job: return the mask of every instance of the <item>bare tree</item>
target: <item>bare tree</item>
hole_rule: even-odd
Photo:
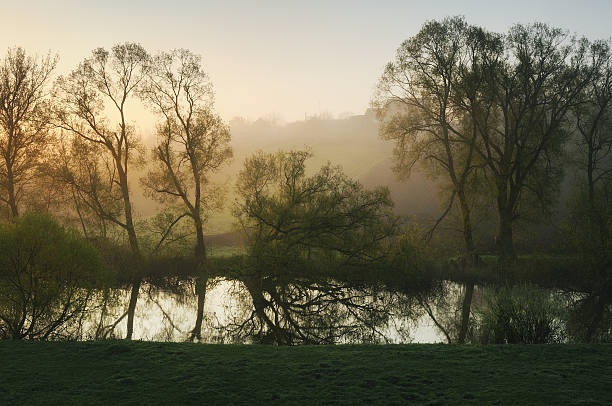
[[[182,49],[157,55],[148,76],[148,80],[141,93],[161,116],[162,120],[158,127],[158,145],[152,150],[155,166],[142,181],[145,187],[152,192],[154,197],[163,202],[181,205],[183,214],[192,220],[196,236],[195,252],[196,264],[198,304],[196,323],[191,335],[191,339],[200,339],[208,273],[206,251],[204,239],[204,225],[207,215],[221,204],[219,190],[209,177],[232,157],[229,128],[213,110],[213,93],[208,77],[202,68],[200,57]]]
[[[49,55],[41,58],[27,56],[23,48],[11,48],[0,63],[0,154],[2,161],[0,168],[0,201],[6,203],[10,212],[9,216],[12,221],[19,215],[20,202],[34,178],[50,138],[50,119],[48,97],[50,77],[58,59]]]
[[[58,79],[58,99],[61,103],[62,108],[57,115],[57,125],[63,129],[98,147],[100,152],[108,155],[106,162],[111,164],[107,169],[111,175],[111,181],[107,186],[112,194],[116,192],[121,196],[122,212],[118,213],[103,202],[95,189],[81,188],[83,195],[102,218],[124,230],[127,235],[132,252],[137,258],[141,258],[141,252],[135,228],[128,179],[128,172],[131,162],[140,155],[139,141],[134,128],[127,118],[127,108],[130,98],[145,76],[149,65],[149,56],[142,46],[132,43],[115,45],[110,51],[100,48],[94,50],[92,56],[86,59],[69,76]],[[133,332],[134,314],[141,282],[140,272],[135,270],[132,280],[131,294],[128,307],[127,338],[131,339]]]

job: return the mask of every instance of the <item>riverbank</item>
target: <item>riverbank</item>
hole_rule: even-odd
[[[340,404],[425,404],[429,405],[468,404],[506,405],[533,404],[603,405],[612,403],[612,345],[512,345],[500,346],[392,345],[309,346],[291,347],[248,345],[216,345],[112,341],[88,342],[20,342],[2,341],[0,345],[0,405],[173,405]]]

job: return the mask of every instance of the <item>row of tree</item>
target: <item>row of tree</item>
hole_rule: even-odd
[[[7,205],[9,221],[14,221],[23,209],[57,209],[56,214],[78,218],[83,234],[88,238],[107,238],[119,229],[126,236],[137,268],[143,257],[143,243],[137,232],[129,183],[131,170],[145,162],[145,153],[134,126],[134,102],[141,102],[158,115],[157,145],[153,148],[148,172],[141,181],[151,197],[166,204],[168,210],[153,223],[161,238],[147,247],[146,255],[156,255],[171,238],[174,228],[185,218],[190,219],[196,239],[194,254],[197,262],[198,288],[202,297],[194,334],[199,334],[207,275],[203,225],[209,209],[218,204],[218,193],[209,177],[232,157],[229,127],[214,113],[212,88],[199,57],[185,50],[176,50],[151,56],[139,44],[127,43],[114,46],[111,50],[97,49],[70,73],[50,82],[57,59],[50,56],[39,58],[29,56],[20,48],[10,49],[0,66],[0,150],[3,160],[0,171],[0,198]],[[131,273],[131,294],[127,314],[127,338],[132,337],[135,309],[142,278],[141,269],[133,269]]]
[[[530,214],[537,206],[549,212],[558,207],[555,202],[564,168],[577,172],[580,194],[573,211],[575,217],[573,233],[584,232],[592,252],[609,252],[610,191],[612,168],[612,55],[609,41],[588,41],[544,24],[516,25],[504,34],[487,31],[481,27],[470,25],[461,17],[427,22],[418,33],[401,44],[394,60],[387,65],[373,101],[380,119],[382,136],[395,144],[396,170],[405,177],[418,164],[444,185],[447,192],[443,217],[453,209],[461,214],[465,259],[472,263],[475,257],[474,224],[486,205],[496,207],[498,223],[496,242],[502,261],[512,261],[516,256],[513,234],[516,222]]]
[[[196,276],[197,316],[191,339],[200,339],[209,269],[204,234],[206,217],[223,203],[223,193],[210,177],[232,157],[229,128],[214,111],[212,87],[202,67],[200,58],[185,50],[176,50],[151,56],[138,44],[115,45],[111,50],[97,49],[72,72],[51,82],[56,58],[31,58],[20,48],[10,49],[2,64],[0,96],[2,100],[2,121],[0,147],[4,160],[0,174],[1,196],[7,207],[7,234],[36,221],[19,214],[39,208],[78,225],[83,235],[107,254],[106,262],[120,269],[131,290],[127,310],[112,326],[127,317],[127,338],[132,338],[136,306],[147,265],[160,256],[179,241],[194,242],[192,275]],[[299,272],[327,272],[371,266],[386,259],[392,248],[388,241],[400,232],[399,219],[393,214],[389,191],[383,187],[370,192],[345,175],[340,168],[328,164],[313,176],[306,176],[306,160],[312,156],[307,150],[270,154],[258,153],[245,161],[244,170],[238,174],[235,216],[247,237],[249,260],[242,264],[255,274],[248,279],[257,283],[261,278],[286,276],[299,277]],[[36,289],[24,279],[37,275],[34,265],[13,270],[0,279],[12,282],[31,299],[9,309],[20,314],[8,318],[12,337],[37,337],[35,323],[30,315],[34,312]],[[146,194],[163,205],[164,211],[148,221],[145,231],[138,223],[133,208],[133,188],[130,183],[135,169],[143,175],[140,180]],[[147,160],[134,125],[136,102],[144,105],[158,115],[157,142]],[[127,257],[123,248],[107,244],[109,240],[130,247]],[[3,297],[12,297],[10,288]]]

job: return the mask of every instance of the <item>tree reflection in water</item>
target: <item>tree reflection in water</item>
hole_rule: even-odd
[[[328,280],[314,281],[303,279],[295,279],[288,282],[281,282],[273,278],[246,278],[241,281],[245,289],[241,296],[242,310],[225,328],[232,342],[247,342],[270,343],[285,345],[306,344],[363,343],[384,343],[408,340],[409,334],[405,323],[399,326],[398,321],[407,319],[414,322],[419,315],[416,304],[416,298],[389,292],[373,286],[352,287],[337,281]],[[390,325],[395,327],[393,337],[390,331]]]
[[[469,292],[469,286],[447,281],[436,283],[421,290],[389,289],[390,283],[350,283],[326,278],[316,279],[296,278],[284,280],[278,277],[241,273],[240,276],[210,278],[208,287],[201,342],[212,343],[257,343],[283,345],[358,343],[458,342],[463,334],[465,343],[521,341],[516,331],[531,334],[538,328],[555,327],[555,334],[533,338],[544,342],[612,342],[612,284],[606,283],[590,292],[544,288],[528,285],[505,286],[476,285]],[[170,278],[143,284],[140,294],[143,299],[138,305],[134,334],[135,339],[163,341],[188,341],[196,319],[197,299],[194,281],[187,278]],[[71,331],[71,338],[84,340],[118,338],[125,334],[125,307],[129,298],[129,290],[116,288],[94,293],[88,317],[77,320],[64,331]],[[523,324],[515,325],[519,318]]]

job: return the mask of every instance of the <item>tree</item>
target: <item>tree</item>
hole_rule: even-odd
[[[86,316],[95,290],[103,276],[104,269],[98,252],[75,232],[61,226],[51,216],[44,214],[26,214],[13,223],[0,226],[0,337],[19,339],[79,338],[81,319]]]
[[[110,238],[113,222],[108,220],[114,218],[122,218],[122,197],[119,189],[116,184],[116,170],[111,156],[105,153],[105,148],[97,144],[92,143],[80,137],[74,137],[63,141],[53,159],[54,165],[51,169],[52,175],[65,186],[64,191],[66,202],[64,208],[68,218],[73,220],[76,218],[83,234],[87,238]],[[70,213],[70,205],[75,211]]]
[[[393,242],[399,231],[399,219],[393,215],[388,189],[364,190],[359,183],[346,177],[339,168],[327,164],[311,176],[306,176],[306,162],[312,155],[307,151],[278,152],[273,154],[259,152],[246,159],[236,185],[239,198],[234,205],[234,213],[246,236],[249,256],[241,280],[249,293],[254,309],[245,319],[231,327],[238,333],[252,334],[256,339],[284,344],[303,343],[336,343],[340,331],[373,340],[381,339],[376,326],[384,324],[388,316],[377,302],[371,303],[367,300],[374,294],[366,289],[343,296],[338,279],[342,277],[355,281],[359,271],[372,272],[379,266],[385,266],[394,247]],[[351,318],[353,325],[347,326],[344,317]]]
[[[0,154],[2,158],[2,165],[0,169],[0,200],[8,205],[10,221],[15,220],[19,214],[20,204],[34,178],[43,158],[43,153],[50,139],[50,113],[48,102],[49,83],[52,72],[55,67],[57,59],[48,55],[42,58],[27,56],[23,48],[11,48],[0,63]]]
[[[469,187],[478,165],[475,150],[478,139],[478,133],[470,114],[476,114],[479,107],[478,95],[481,90],[480,74],[476,68],[484,48],[498,46],[496,38],[468,25],[463,18],[456,17],[426,23],[417,35],[403,42],[397,52],[395,60],[387,65],[384,73],[378,84],[378,89],[373,103],[377,108],[377,114],[381,123],[380,132],[382,137],[395,143],[395,169],[401,177],[408,176],[417,163],[423,164],[434,177],[443,179],[445,183],[449,183],[451,193],[447,208],[438,224],[456,203],[461,211],[465,259],[471,263],[475,252],[473,233],[473,224]]]
[[[106,195],[118,195],[121,203],[122,212],[116,212],[112,204],[110,208],[93,187],[81,187],[82,195],[101,218],[121,228],[127,235],[132,252],[137,258],[141,258],[141,252],[135,228],[128,179],[129,164],[140,155],[139,141],[134,128],[127,118],[128,103],[131,97],[146,75],[149,65],[149,55],[139,44],[127,43],[114,46],[111,51],[100,48],[94,50],[92,56],[86,59],[69,75],[58,80],[57,99],[61,106],[56,115],[57,125],[63,129],[96,147],[99,153],[108,154],[104,162],[108,164],[106,170],[110,177],[109,182],[104,186],[108,189]],[[133,275],[130,299],[128,307],[127,338],[132,338],[135,308],[141,283],[141,275],[137,270]],[[108,117],[109,113],[114,113],[113,117]]]
[[[364,190],[361,185],[345,176],[340,169],[329,164],[323,167],[313,176],[306,176],[305,162],[312,155],[306,151],[292,151],[273,154],[258,153],[246,159],[243,170],[239,174],[236,188],[240,199],[235,205],[234,213],[246,235],[250,254],[257,268],[272,273],[288,273],[313,260],[326,262],[319,268],[331,270],[332,266],[351,268],[374,264],[384,259],[390,247],[390,240],[399,230],[399,221],[392,213],[392,205],[388,189],[382,187],[372,191]]]
[[[207,281],[208,277],[206,250],[204,239],[204,223],[209,212],[219,206],[220,200],[219,190],[211,181],[210,176],[228,162],[232,155],[232,150],[229,144],[231,138],[228,126],[213,111],[213,94],[211,85],[201,65],[201,58],[185,50],[175,50],[168,53],[161,53],[155,57],[146,85],[142,89],[141,94],[163,118],[158,128],[158,144],[152,151],[155,166],[142,181],[145,187],[152,192],[153,196],[162,202],[179,204],[183,207],[176,219],[187,215],[193,222],[196,236],[195,250],[197,282],[198,306],[196,322],[190,339],[200,338]]]
[[[485,163],[495,191],[499,223],[497,241],[502,261],[512,260],[516,256],[513,238],[513,224],[521,215],[527,198],[534,197],[547,209],[550,205],[551,192],[555,192],[561,173],[562,148],[567,139],[567,116],[570,109],[578,103],[580,94],[589,80],[590,72],[585,69],[586,46],[584,41],[577,41],[561,30],[539,23],[531,25],[515,25],[506,36],[502,52],[491,52],[482,59],[481,68],[486,89],[483,93],[483,103],[486,114],[471,115],[478,129],[480,141],[477,147],[478,154]]]
[[[442,178],[444,184],[450,185],[450,196],[446,208],[429,233],[428,237],[456,204],[461,214],[464,245],[463,265],[474,265],[478,263],[473,233],[473,217],[472,206],[476,196],[482,193],[482,181],[477,171],[483,166],[476,152],[479,136],[474,116],[482,114],[481,94],[483,90],[482,72],[479,68],[483,56],[500,48],[500,38],[477,27],[469,26],[463,18],[455,17],[426,23],[417,35],[403,42],[397,52],[395,61],[389,63],[378,85],[378,90],[374,102],[381,125],[380,132],[382,137],[395,143],[395,169],[401,176],[408,176],[416,164],[422,164],[436,178]],[[465,341],[474,284],[467,282],[465,289],[463,326],[458,339],[460,343]]]
[[[609,252],[609,229],[608,225],[610,213],[608,208],[612,197],[612,59],[609,42],[599,41],[591,43],[588,70],[592,71],[592,77],[579,95],[580,102],[572,106],[570,117],[578,150],[574,154],[580,174],[580,199],[574,212],[578,228],[586,233],[583,240],[588,241],[591,248],[589,255],[599,257],[603,254]]]

